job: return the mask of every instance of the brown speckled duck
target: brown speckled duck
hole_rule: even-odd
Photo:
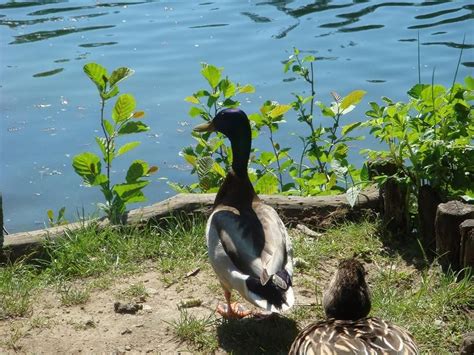
[[[418,354],[419,350],[410,333],[405,329],[376,317],[367,317],[370,311],[371,305],[369,291],[365,279],[365,271],[363,265],[354,258],[341,261],[336,272],[323,296],[323,306],[328,319],[310,324],[297,336],[292,345],[289,354],[293,355],[300,354],[401,354],[407,355]]]
[[[247,169],[251,146],[251,130],[249,121],[245,113],[239,109],[225,109],[217,113],[213,120],[195,127],[195,132],[220,132],[230,139],[233,157],[232,168],[228,173],[216,196],[212,213],[208,220],[206,234],[209,257],[212,266],[224,290],[226,304],[217,306],[218,313],[227,318],[241,318],[255,313],[247,310],[237,303],[231,303],[231,290],[237,290],[244,299],[266,311],[279,313],[288,309],[294,304],[294,295],[292,287],[292,251],[289,236],[283,223],[275,210],[261,201],[255,192],[249,179]]]

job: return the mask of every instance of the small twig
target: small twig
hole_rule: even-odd
[[[195,276],[200,272],[201,268],[199,267],[187,273],[184,277],[185,278],[187,278]]]
[[[322,236],[324,234],[317,232],[316,232],[302,224],[297,224],[296,226],[296,230],[297,229],[306,235],[314,238],[318,238]]]

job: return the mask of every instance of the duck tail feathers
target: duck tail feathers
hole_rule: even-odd
[[[291,307],[294,302],[294,296],[293,294],[291,277],[286,270],[282,270],[271,276],[269,280],[266,284],[262,284],[260,279],[249,277],[246,281],[248,290],[258,297],[252,297],[257,305],[263,308],[270,309],[275,312],[283,311]]]

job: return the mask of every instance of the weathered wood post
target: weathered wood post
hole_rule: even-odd
[[[420,187],[418,195],[418,206],[419,228],[425,251],[431,254],[435,252],[436,248],[435,226],[435,222],[437,207],[442,201],[437,191],[427,184]]]
[[[376,176],[387,175],[388,178],[380,189],[381,201],[382,199],[383,220],[384,224],[389,232],[395,235],[403,237],[407,236],[410,230],[409,225],[408,201],[409,193],[407,185],[398,182],[393,176],[397,174],[398,170],[396,164],[390,160],[376,160],[369,163],[369,175],[371,179]]]
[[[474,219],[468,219],[461,223],[460,228],[461,243],[460,248],[460,267],[463,268],[469,267],[474,269]]]
[[[474,218],[474,206],[465,204],[459,201],[449,201],[449,202],[439,204],[436,215],[435,225],[436,243],[436,251],[439,256],[439,262],[445,272],[449,266],[455,271],[460,270],[460,251],[461,241],[460,226],[463,221]]]

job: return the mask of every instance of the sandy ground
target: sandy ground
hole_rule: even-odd
[[[35,300],[31,314],[26,318],[0,321],[0,353],[51,354],[104,354],[185,353],[196,352],[193,347],[179,341],[173,332],[170,322],[178,320],[180,316],[179,306],[181,302],[192,299],[202,300],[201,306],[187,309],[188,313],[200,318],[208,317],[213,314],[218,303],[224,300],[215,276],[208,270],[200,271],[194,276],[183,278],[177,283],[167,286],[162,282],[163,278],[158,271],[151,269],[145,272],[121,279],[116,279],[106,290],[94,290],[86,304],[66,307],[62,305],[57,290],[45,290]],[[122,300],[120,295],[133,284],[143,283],[149,295],[138,302],[144,306],[135,314],[119,314],[114,311],[114,303]],[[311,292],[301,290],[296,292],[299,303],[311,303],[315,300]],[[223,349],[223,344],[219,341],[220,347],[215,353],[233,352],[232,348]],[[219,336],[219,328],[215,336]]]

